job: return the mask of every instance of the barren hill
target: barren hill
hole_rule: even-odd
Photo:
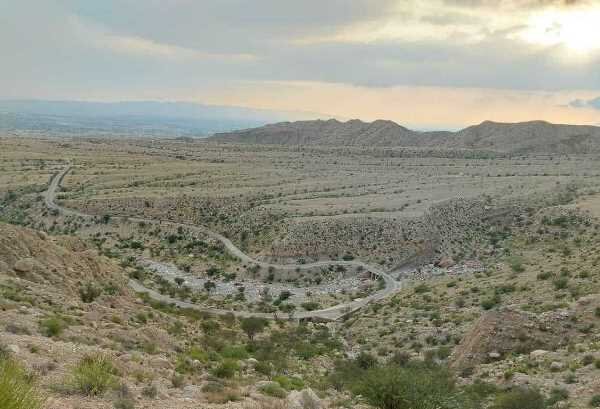
[[[332,145],[375,146],[428,146],[443,143],[451,133],[447,132],[417,132],[401,126],[392,121],[380,120],[369,123],[354,119],[346,122],[331,119],[326,121],[320,120],[276,123],[257,128],[217,134],[214,138],[222,141],[242,143],[276,144],[295,145]]]
[[[442,131],[438,132],[421,132],[410,130],[391,121],[378,120],[370,123],[354,120],[343,122],[332,119],[325,121],[321,120],[311,121],[286,122],[268,125],[262,127],[217,134],[211,139],[224,142],[241,143],[298,145],[376,146],[439,147],[454,149],[480,149],[514,153],[600,153],[600,127],[573,125],[559,125],[541,121],[534,121],[518,123],[502,123],[486,121],[478,125],[471,126],[457,132]]]

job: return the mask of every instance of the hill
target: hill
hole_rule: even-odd
[[[217,134],[211,139],[225,142],[240,143],[300,145],[374,146],[431,147],[441,147],[451,149],[466,149],[489,150],[508,153],[554,153],[575,154],[600,152],[600,127],[572,125],[559,125],[541,121],[534,121],[518,123],[502,123],[486,121],[478,125],[471,126],[457,132],[442,131],[438,132],[421,132],[408,129],[390,121],[379,120],[369,123],[353,120],[344,123],[333,119],[325,121],[321,120],[277,123],[261,127]]]
[[[226,133],[215,134],[214,138],[223,141],[241,143],[275,144],[296,145],[338,145],[367,146],[429,146],[446,142],[446,138],[450,136],[451,132],[419,132],[408,129],[388,120],[379,120],[368,123],[356,119],[344,122],[333,119],[328,120],[314,120],[276,123],[254,128]]]

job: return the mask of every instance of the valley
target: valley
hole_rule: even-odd
[[[469,407],[494,407],[503,399],[537,399],[584,408],[600,386],[596,380],[596,310],[600,308],[597,247],[599,223],[600,157],[594,154],[547,152],[518,153],[449,147],[339,146],[231,142],[214,139],[23,137],[0,137],[0,192],[1,202],[0,283],[2,305],[0,345],[38,378],[37,385],[56,408],[138,407],[206,408],[377,408],[377,396],[364,395],[352,372],[368,377],[380,371],[405,371],[416,376],[451,377],[453,386],[446,393]],[[106,384],[98,394],[85,392],[72,383],[73,371],[87,359],[109,359],[111,385]],[[540,395],[508,395],[530,388]],[[372,381],[382,382],[389,377],[378,374]]]

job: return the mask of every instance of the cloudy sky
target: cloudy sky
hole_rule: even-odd
[[[540,119],[564,123],[600,124],[600,0],[183,0],[0,0],[0,98],[70,99],[104,101],[129,100],[191,101],[216,104],[315,112],[346,118],[391,119],[409,126],[424,128],[459,127],[484,120],[513,121]]]

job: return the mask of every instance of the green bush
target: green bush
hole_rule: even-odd
[[[238,359],[236,360],[246,359],[250,356],[243,345],[229,345],[224,347],[220,354],[223,358]]]
[[[10,359],[0,359],[0,408],[5,409],[38,409],[42,407],[43,401],[36,392],[27,375],[21,367],[17,363]]]
[[[216,367],[210,372],[215,376],[221,378],[233,378],[240,368],[236,360],[226,359]]]
[[[566,389],[562,388],[553,388],[550,394],[550,396],[546,402],[546,406],[550,407],[551,406],[560,401],[564,401],[568,399],[569,397],[569,393]]]
[[[524,260],[520,257],[512,257],[509,261],[510,266],[513,271],[517,273],[521,273],[525,271],[525,267],[523,265]]]
[[[207,363],[209,359],[209,357],[207,353],[201,349],[197,347],[194,346],[189,349],[187,353],[190,359],[195,360],[197,360],[203,363]]]
[[[418,365],[413,364],[408,366],[402,367],[391,365],[369,369],[357,378],[351,389],[354,394],[363,396],[369,404],[382,409],[396,409],[400,408],[423,409],[441,409],[468,408],[469,404],[456,386],[453,377],[448,370],[442,367]]]
[[[273,381],[277,382],[281,387],[287,390],[300,390],[304,388],[304,383],[302,379],[295,377],[289,377],[281,375],[273,378]]]
[[[56,337],[62,334],[62,332],[68,327],[65,321],[58,317],[51,317],[43,320],[39,323],[41,332],[48,337]]]
[[[110,388],[114,387],[116,383],[116,379],[117,371],[109,357],[101,355],[94,356],[87,356],[81,359],[77,365],[73,369],[71,374],[72,380],[72,386],[78,391],[86,395],[100,395]]]
[[[567,288],[568,284],[568,278],[566,277],[559,277],[553,280],[553,284],[556,290],[559,290]]]
[[[495,400],[492,409],[545,409],[545,401],[543,395],[537,390],[525,388],[518,388],[498,395]]]
[[[287,394],[286,390],[282,388],[279,384],[275,383],[270,383],[262,386],[259,389],[263,394],[274,397],[284,399],[287,395]]]
[[[97,297],[101,295],[101,289],[95,286],[91,283],[87,283],[85,286],[80,288],[79,291],[80,296],[81,300],[85,303],[90,303],[94,301]]]
[[[590,400],[589,405],[592,407],[600,407],[600,395],[594,395]]]
[[[182,388],[185,384],[185,376],[181,374],[174,374],[171,379],[171,384],[172,382],[173,387],[178,388]]]
[[[316,302],[312,301],[308,301],[301,304],[302,307],[307,311],[312,311],[316,310],[320,308],[320,305]]]
[[[489,310],[495,307],[501,303],[501,299],[499,295],[495,293],[495,295],[489,298],[487,298],[481,301],[481,307],[485,310]]]

